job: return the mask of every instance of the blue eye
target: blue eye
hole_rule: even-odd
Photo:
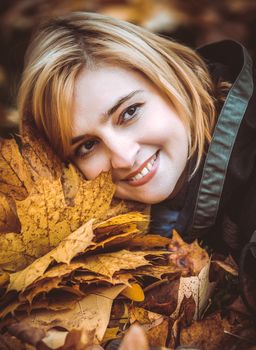
[[[75,153],[77,157],[82,157],[93,151],[95,147],[99,142],[98,140],[92,139],[86,141],[78,147]]]

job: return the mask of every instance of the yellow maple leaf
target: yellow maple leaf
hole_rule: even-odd
[[[12,199],[7,197],[0,194],[0,233],[15,232],[20,232],[20,223],[17,217],[16,212],[14,207],[14,203]]]
[[[14,140],[2,140],[0,144],[0,193],[16,199],[21,200],[27,197],[29,193],[29,188],[31,187],[32,181],[30,173],[29,173],[25,162],[20,153],[18,146]]]
[[[0,211],[3,215],[0,221],[0,244],[1,248],[0,255],[0,269],[8,271],[15,271],[20,270],[55,247],[58,243],[91,218],[99,219],[104,217],[110,205],[114,193],[115,187],[112,182],[110,174],[103,173],[93,181],[86,181],[72,165],[67,168],[47,149],[48,154],[44,153],[45,144],[28,141],[24,144],[22,156],[14,140],[6,140],[1,143],[0,156],[1,169],[0,174],[0,191],[5,195],[0,197]],[[21,232],[11,231],[18,226]]]
[[[141,266],[151,265],[150,259],[146,259],[147,256],[152,256],[156,257],[159,256],[163,256],[169,252],[163,251],[148,251],[144,252],[138,251],[129,251],[124,249],[119,251],[102,254],[95,255],[79,259],[79,262],[83,262],[83,268],[88,270],[108,277],[112,277],[115,272],[122,270],[130,270],[135,269]]]
[[[23,270],[17,272],[10,275],[10,283],[7,290],[23,291],[28,286],[33,283],[36,279],[43,275],[46,270],[52,261],[60,262],[69,263],[73,257],[79,253],[84,251],[89,245],[93,245],[92,238],[93,240],[92,220],[82,226],[63,240],[61,242],[57,247],[42,257],[36,260],[28,266]]]

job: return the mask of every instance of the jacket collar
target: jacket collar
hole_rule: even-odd
[[[230,157],[240,124],[244,116],[249,101],[253,92],[253,84],[252,61],[246,49],[238,43],[230,40],[226,40],[221,42],[208,45],[198,50],[199,54],[208,62],[219,62],[230,67],[232,76],[234,77],[234,81],[220,113],[208,151],[202,172],[202,176],[200,182],[191,226],[193,231],[197,231],[201,229],[206,229],[214,225],[217,216],[224,183]]]

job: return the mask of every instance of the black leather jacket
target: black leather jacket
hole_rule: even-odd
[[[225,100],[224,105],[220,106],[220,110],[213,134],[213,138],[199,169],[191,181],[186,184],[180,199],[158,204],[152,207],[151,220],[152,218],[151,231],[171,236],[171,228],[175,228],[187,241],[191,241],[198,237],[216,252],[229,253],[235,258],[239,265],[239,274],[242,298],[250,311],[256,316],[256,296],[254,296],[255,301],[249,303],[244,292],[244,285],[245,275],[250,274],[256,282],[256,142],[256,106],[255,67],[246,49],[238,43],[230,40],[226,40],[221,42],[208,45],[197,50],[207,64],[213,80],[219,79],[233,83]],[[170,219],[175,208],[175,201],[178,202],[179,215],[175,225]]]

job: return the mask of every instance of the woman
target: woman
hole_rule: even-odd
[[[30,45],[19,95],[19,109],[23,120],[29,116],[44,134],[56,152],[64,159],[70,159],[76,164],[86,178],[93,179],[103,171],[110,171],[117,188],[115,196],[152,204],[152,224],[151,231],[171,236],[171,229],[175,227],[188,241],[201,236],[213,249],[224,252],[231,252],[236,259],[254,254],[254,241],[248,244],[256,227],[256,169],[255,165],[256,145],[256,103],[251,60],[244,48],[229,40],[199,49],[197,53],[184,46],[160,37],[134,25],[101,15],[90,13],[75,13],[50,21],[42,26]]]

